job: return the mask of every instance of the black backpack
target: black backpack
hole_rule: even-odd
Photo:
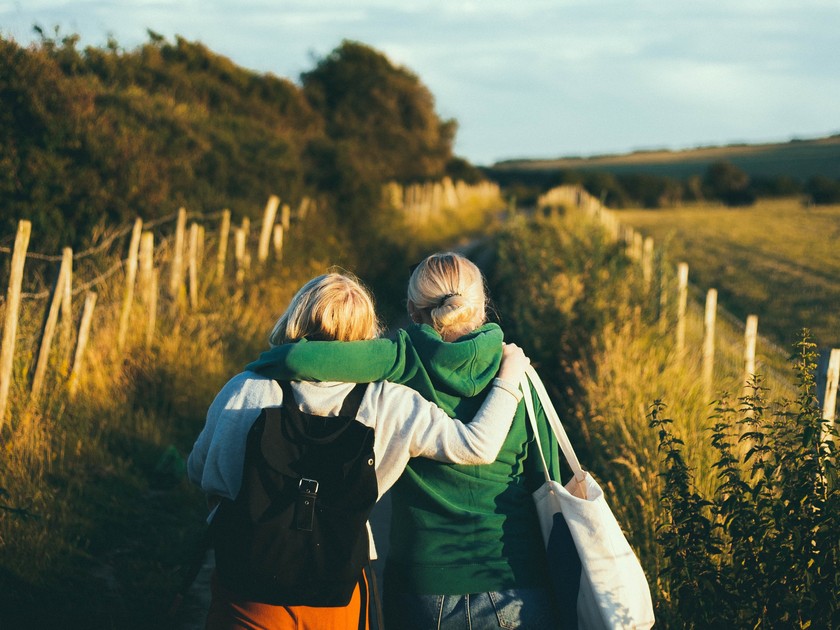
[[[292,390],[288,383],[280,383],[283,390],[283,407],[263,409],[248,434],[241,491],[235,501],[223,501],[211,525],[218,577],[226,588],[251,601],[277,605],[330,606],[347,606],[369,558],[369,544],[366,523],[377,498],[378,491],[374,467],[374,430],[354,420],[367,385],[357,385],[346,398],[338,417],[322,417],[304,413],[297,408]]]

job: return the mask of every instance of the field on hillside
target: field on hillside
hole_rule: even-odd
[[[588,158],[568,158],[537,160],[510,160],[494,165],[495,169],[528,171],[541,170],[603,171],[615,174],[644,173],[681,179],[704,172],[710,163],[721,161],[731,162],[753,176],[773,176],[786,175],[803,180],[818,174],[833,178],[840,177],[840,135],[822,139],[758,145],[737,145],[691,149],[676,151],[661,150],[645,151],[619,155],[596,156]]]
[[[737,209],[706,205],[654,210],[637,209],[619,211],[617,215],[620,221],[653,237],[658,247],[665,247],[668,259],[675,263],[682,261],[689,263],[691,283],[704,292],[709,288],[718,288],[720,303],[743,322],[748,314],[759,315],[759,332],[788,348],[802,327],[809,328],[819,346],[840,347],[840,206],[804,207],[795,200],[761,202],[752,207]]]

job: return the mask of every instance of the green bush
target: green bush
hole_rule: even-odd
[[[815,396],[813,345],[804,334],[793,362],[800,383],[798,400],[767,402],[760,378],[755,377],[736,407],[725,397],[717,403],[710,440],[718,453],[718,486],[711,497],[702,497],[691,483],[691,472],[683,460],[682,443],[670,429],[671,420],[663,417],[663,403],[655,402],[650,413],[650,425],[659,432],[663,486],[660,500],[665,513],[657,536],[667,563],[659,578],[665,580],[672,600],[660,609],[669,623],[694,628],[724,627],[827,628],[840,625],[840,585],[837,534],[840,529],[840,492],[837,485],[836,431],[823,420]]]

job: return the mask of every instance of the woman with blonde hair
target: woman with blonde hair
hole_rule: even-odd
[[[409,388],[395,383],[376,382],[364,387],[346,382],[282,382],[248,370],[229,380],[210,406],[205,424],[188,459],[188,475],[211,499],[211,520],[229,537],[235,530],[223,524],[239,523],[231,516],[236,499],[251,477],[242,478],[253,426],[277,417],[279,435],[291,431],[300,417],[304,433],[318,429],[311,437],[314,443],[330,439],[359,439],[344,450],[354,455],[352,471],[359,468],[358,501],[371,496],[370,505],[361,505],[364,520],[373,502],[393,485],[411,457],[425,457],[468,465],[490,464],[499,452],[521,397],[517,384],[529,362],[516,346],[506,346],[504,359],[483,405],[464,417],[473,419],[468,425],[454,419]],[[241,566],[243,561],[230,552],[236,544],[224,538],[216,538],[217,570],[212,583],[212,600],[206,626],[212,629],[367,628],[367,607],[364,579],[352,577],[349,588],[333,595],[329,585],[291,596],[260,583]],[[285,313],[278,319],[270,335],[271,346],[322,341],[354,342],[374,339],[380,331],[370,294],[353,278],[332,272],[312,279],[297,292]],[[295,477],[301,460],[283,461],[276,468],[290,478],[280,477],[293,493],[306,485],[306,492],[319,492],[317,480]],[[280,500],[257,517],[261,520],[273,510],[283,508]],[[368,551],[368,536],[353,543],[363,551]],[[280,406],[284,415],[268,414]],[[283,584],[296,582],[293,574]],[[335,567],[336,574],[347,567]],[[278,574],[288,567],[277,567]]]
[[[560,610],[551,596],[542,540],[531,494],[544,479],[535,441],[527,422],[524,405],[520,405],[497,459],[488,466],[448,464],[420,458],[412,459],[393,488],[390,545],[385,570],[385,615],[387,626],[401,630],[436,628],[548,628],[574,621],[575,610]],[[487,296],[481,272],[471,261],[453,252],[430,255],[412,270],[407,292],[407,308],[413,324],[397,332],[396,339],[348,343],[312,343],[278,346],[249,367],[262,374],[303,379],[367,382],[384,379],[408,385],[455,417],[469,417],[486,398],[503,352],[503,332],[498,325],[486,322]],[[557,444],[545,421],[540,423],[540,441],[553,478],[560,478]],[[538,415],[545,416],[536,393],[529,391]]]

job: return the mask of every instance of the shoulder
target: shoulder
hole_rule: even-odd
[[[236,375],[228,381],[219,393],[214,401],[213,406],[220,406],[226,408],[245,407],[250,408],[277,405],[282,404],[282,390],[280,386],[275,380],[250,371],[246,371]]]

